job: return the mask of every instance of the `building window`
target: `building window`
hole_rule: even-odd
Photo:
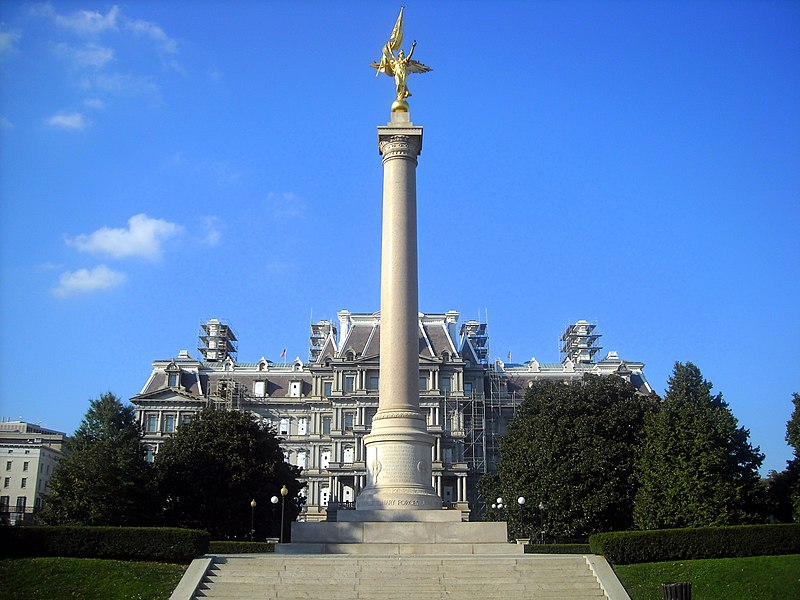
[[[304,451],[299,451],[297,454],[297,466],[301,468],[306,468],[307,457],[307,453]]]
[[[350,412],[344,412],[344,430],[350,432],[353,430],[354,422],[354,413]]]
[[[330,435],[331,431],[332,418],[329,416],[324,416],[322,419],[322,434],[326,435]]]
[[[168,376],[168,387],[170,387],[174,388],[178,387],[179,379],[179,374],[177,373],[169,373]]]
[[[352,464],[354,461],[354,447],[345,447],[343,453],[343,463],[348,464]]]
[[[0,512],[4,513],[9,512],[10,498],[10,496],[0,496]]]
[[[467,395],[471,395],[473,391],[473,386],[472,382],[464,382],[464,393]]]
[[[371,390],[378,390],[379,388],[379,377],[377,376],[369,376],[368,381],[368,389]]]
[[[25,461],[23,464],[23,471],[28,471],[29,469],[29,461]]]
[[[321,488],[320,501],[320,505],[322,506],[326,506],[328,505],[329,497],[329,490],[326,486],[325,488]]]
[[[265,397],[267,388],[266,381],[254,381],[254,395],[257,397]]]
[[[331,453],[329,449],[328,449],[321,452],[320,469],[328,469],[330,462]]]
[[[447,448],[444,448],[444,463],[448,465],[452,464],[453,462],[453,448],[449,447],[445,447]]]
[[[175,415],[166,415],[164,418],[164,433],[174,433],[175,429]]]
[[[145,457],[147,462],[153,464],[154,460],[155,453],[152,447],[147,447],[146,450],[146,455]]]
[[[21,485],[20,487],[24,489],[25,488],[27,487],[27,478],[22,478],[21,481]]]
[[[154,414],[147,415],[146,428],[146,432],[151,433],[158,431],[158,415]]]
[[[306,435],[307,433],[307,418],[305,417],[301,417],[298,421],[298,432],[297,430],[298,435]]]
[[[280,422],[279,431],[279,435],[288,435],[289,433],[289,418],[281,418]]]
[[[7,471],[12,469],[12,467],[13,461],[7,461],[6,465],[6,469]]]
[[[449,395],[451,391],[452,381],[450,377],[444,377],[440,379],[440,388],[444,394]]]
[[[346,375],[344,382],[344,392],[353,392],[355,388],[355,375]]]
[[[328,381],[327,381],[325,382],[324,383],[324,397],[330,397],[332,394],[332,382]]]
[[[9,488],[10,486],[10,477],[6,477],[5,479],[4,477],[4,488]]]
[[[180,426],[187,425],[192,422],[192,415],[190,414],[185,414],[180,416]]]
[[[428,389],[428,377],[421,377],[423,376],[419,377],[419,391],[427,391]]]
[[[21,513],[25,512],[27,501],[27,497],[25,496],[19,496],[18,498],[17,496],[16,508],[16,512],[20,512]]]
[[[302,382],[298,381],[292,381],[290,384],[290,391],[289,396],[295,398],[301,397]]]

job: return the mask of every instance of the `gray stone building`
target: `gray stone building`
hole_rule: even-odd
[[[345,310],[338,312],[338,324],[325,320],[312,324],[308,361],[275,362],[262,358],[256,362],[237,361],[237,338],[230,326],[213,318],[201,325],[198,360],[184,350],[174,358],[154,361],[151,374],[140,393],[132,398],[151,460],[161,443],[196,412],[209,405],[247,411],[273,426],[281,439],[286,460],[304,469],[306,508],[301,518],[309,521],[324,520],[331,509],[351,506],[366,480],[363,436],[368,433],[378,406],[380,313],[356,314]],[[582,320],[566,328],[561,337],[562,358],[559,363],[489,361],[487,324],[469,320],[459,325],[459,313],[452,311],[441,314],[420,314],[418,319],[420,368],[419,377],[420,408],[427,416],[428,431],[434,435],[432,485],[448,508],[461,510],[465,519],[471,511],[483,512],[482,499],[477,497],[477,480],[482,474],[496,470],[500,440],[531,382],[542,379],[568,381],[581,378],[585,373],[620,375],[643,392],[650,392],[641,363],[621,360],[615,351],[598,360],[599,347],[594,325]]]

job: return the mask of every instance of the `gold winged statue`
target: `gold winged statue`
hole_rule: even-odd
[[[376,76],[382,73],[394,77],[396,88],[396,99],[392,105],[392,112],[408,112],[408,104],[405,99],[411,95],[406,82],[409,73],[425,73],[431,71],[431,68],[415,60],[411,60],[416,44],[416,40],[412,44],[407,56],[401,48],[403,37],[403,7],[400,12],[389,39],[382,49],[382,55],[380,61],[371,63],[370,66],[376,69]]]

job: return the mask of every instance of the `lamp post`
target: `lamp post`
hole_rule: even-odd
[[[255,499],[252,499],[250,504],[251,508],[251,520],[250,535],[251,541],[254,541],[254,511],[257,504]]]
[[[521,537],[524,537],[523,522],[523,516],[524,506],[526,501],[525,497],[521,496],[517,498],[517,502],[520,508],[519,525],[519,532]]]
[[[544,535],[545,533],[543,523],[543,516],[544,504],[541,502],[539,502],[538,506],[540,513],[540,532],[541,538],[540,543],[544,545]]]
[[[284,539],[284,525],[285,503],[285,499],[289,492],[288,488],[284,484],[280,490],[281,498],[281,519],[280,538],[280,543],[283,543]]]
[[[271,515],[271,524],[272,522],[274,527],[274,525],[275,507],[279,501],[279,500],[278,496],[271,496],[270,501],[273,506],[273,507]],[[272,529],[270,533],[275,532]]]

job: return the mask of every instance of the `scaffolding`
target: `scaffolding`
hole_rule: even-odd
[[[199,341],[198,350],[207,362],[222,362],[229,358],[234,361],[236,360],[238,351],[238,345],[237,337],[230,325],[217,319],[211,319],[200,324]]]
[[[560,339],[561,343],[560,351],[562,356],[562,362],[570,361],[576,364],[590,364],[594,362],[596,353],[603,348],[595,343],[602,335],[593,333],[596,326],[584,320],[580,320],[573,324],[568,325],[565,329]]]
[[[214,408],[232,410],[241,410],[248,399],[248,392],[245,386],[234,380],[232,376],[228,375],[213,383],[208,397],[209,405]]]
[[[335,326],[328,320],[322,320],[311,324],[310,342],[309,351],[309,363],[316,363],[324,347],[325,342],[332,333],[335,337],[337,331]]]

